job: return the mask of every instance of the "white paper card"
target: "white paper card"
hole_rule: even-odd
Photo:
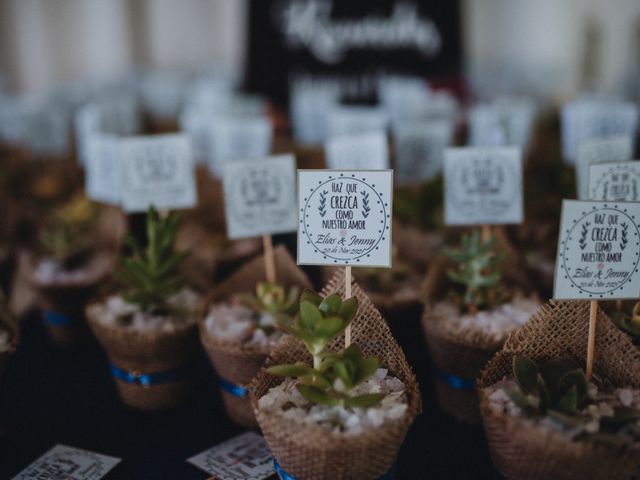
[[[212,152],[209,166],[214,175],[221,176],[222,172],[222,165],[228,161],[240,159],[259,159],[270,155],[272,143],[272,126],[267,116],[228,116],[226,117],[218,117],[215,121],[212,132]]]
[[[325,148],[325,161],[328,169],[381,170],[389,168],[389,157],[387,139],[386,134],[380,131],[350,135],[343,135],[330,138],[327,142]]]
[[[58,444],[18,474],[13,480],[98,480],[102,478],[122,460],[117,458]]]
[[[223,179],[228,238],[233,239],[296,231],[297,227],[296,198],[296,171],[295,160],[292,155],[270,156],[261,160],[235,161],[225,164],[223,168]]]
[[[211,448],[187,460],[190,463],[201,469],[219,480],[263,480],[274,474],[273,457],[263,437],[253,432],[247,432]]]
[[[415,183],[431,179],[439,174],[442,170],[444,151],[450,145],[453,135],[453,126],[449,121],[444,121],[409,122],[400,124],[393,129],[393,134],[395,154],[395,161],[394,170],[397,183],[404,184]]]
[[[393,174],[392,170],[369,171],[306,170],[298,170],[298,205],[299,209],[298,264],[333,265],[345,265],[391,267],[392,181]]]
[[[632,299],[640,296],[640,275],[638,275],[638,264],[640,260],[640,228],[637,223],[640,218],[640,203],[623,203],[564,200],[563,203],[555,278],[554,299]]]
[[[369,106],[337,106],[329,113],[328,120],[328,133],[329,137],[346,135],[352,135],[371,132],[386,131],[388,123],[387,115],[381,107]]]
[[[119,205],[121,198],[120,192],[121,170],[120,162],[121,158],[120,149],[121,142],[116,136],[95,133],[85,138],[86,162],[85,189],[89,198],[95,201]]]
[[[594,163],[615,162],[624,162],[632,159],[632,154],[633,142],[631,137],[627,136],[618,136],[602,139],[587,140],[581,143],[578,147],[578,151],[576,165],[576,179],[578,199],[584,200],[588,200],[588,190],[589,166]]]
[[[640,161],[632,161],[628,162],[593,164],[589,165],[589,199],[599,201],[632,202],[640,202]]]
[[[128,212],[144,212],[152,205],[159,210],[181,209],[194,207],[197,202],[194,169],[191,147],[188,137],[184,135],[161,135],[159,136],[148,136],[132,137],[122,140],[121,153],[121,191],[123,208]]]
[[[445,202],[445,221],[447,225],[510,224],[522,223],[523,217],[522,164],[520,148],[515,147],[466,147],[446,149],[444,158]]]

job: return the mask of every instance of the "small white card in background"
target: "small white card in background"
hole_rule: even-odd
[[[449,121],[443,120],[408,122],[397,125],[393,130],[395,157],[394,171],[397,184],[404,184],[416,183],[430,179],[442,172],[444,151],[451,143],[453,136],[453,126]]]
[[[637,299],[640,294],[640,276],[637,271],[640,260],[640,228],[638,224],[640,217],[640,203],[624,203],[563,200],[554,289],[554,299]]]
[[[354,106],[343,105],[333,108],[328,115],[328,134],[329,138],[334,136],[351,135],[380,131],[385,132],[388,125],[388,120],[387,115],[383,108],[375,106]]]
[[[298,210],[299,220],[298,243],[298,264],[325,265],[343,265],[391,267],[392,182],[393,172],[389,170],[367,171],[327,170],[298,170]]]
[[[247,432],[213,447],[187,460],[191,464],[213,476],[218,480],[263,480],[274,474],[273,457],[263,437],[253,432]]]
[[[446,225],[514,224],[522,223],[523,218],[522,163],[520,148],[515,147],[464,147],[446,149],[444,158],[445,220]]]
[[[87,104],[79,109],[75,114],[73,119],[75,134],[77,156],[81,164],[86,166],[88,159],[88,138],[92,135],[99,133],[102,129],[101,115],[97,104]]]
[[[12,480],[98,480],[102,478],[122,460],[112,457],[89,451],[58,444],[31,464],[16,476]]]
[[[144,212],[152,205],[158,210],[184,209],[194,207],[197,203],[193,158],[190,142],[186,135],[135,136],[121,140],[121,188],[122,206],[126,212]]]
[[[263,234],[272,234],[296,231],[298,218],[296,211],[296,167],[293,155],[278,155],[259,160],[239,161],[228,162],[223,167],[223,176],[225,209],[227,224],[227,233],[230,239],[234,239],[259,236]]]
[[[241,159],[258,159],[266,157],[271,153],[272,139],[272,126],[268,117],[261,115],[255,116],[221,116],[215,119],[212,127],[211,154],[209,167],[213,174],[219,177],[222,175],[222,165],[229,161]]]
[[[640,202],[640,160],[626,162],[594,164],[589,165],[589,199],[597,201]]]
[[[93,133],[85,138],[86,159],[85,170],[85,189],[88,197],[95,201],[119,205],[121,198],[120,192],[121,186],[120,141],[116,136],[97,133]]]
[[[581,200],[588,200],[588,190],[589,166],[594,163],[617,162],[624,162],[632,159],[633,142],[633,138],[629,136],[617,136],[600,139],[594,139],[581,142],[578,147],[576,166],[576,182],[578,197]]]
[[[381,170],[389,168],[389,156],[387,138],[386,134],[382,131],[376,132],[362,133],[351,135],[343,135],[332,137],[326,142],[325,149],[325,163],[329,169],[374,170]]]

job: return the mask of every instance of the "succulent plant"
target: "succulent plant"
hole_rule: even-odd
[[[282,286],[268,282],[261,282],[256,285],[255,294],[246,294],[240,296],[240,301],[246,306],[252,309],[259,317],[258,327],[268,332],[274,329],[278,322],[285,323],[283,317],[290,317],[295,312],[300,294],[300,289],[295,286],[290,287],[288,291]]]
[[[640,429],[637,424],[640,419],[640,410],[630,407],[620,406],[613,408],[613,414],[608,416],[602,415],[599,420],[599,431],[595,433],[587,433],[586,424],[593,419],[582,412],[591,402],[588,393],[588,381],[582,370],[573,368],[567,363],[557,359],[547,361],[539,367],[530,359],[519,354],[513,357],[513,372],[520,390],[506,388],[505,392],[509,397],[522,411],[525,416],[545,416],[582,434],[577,437],[597,441],[612,441],[611,435],[615,435],[622,428],[629,427],[632,435],[640,440]]]
[[[116,275],[126,288],[123,297],[127,302],[137,304],[143,311],[153,311],[158,314],[168,313],[167,299],[184,288],[185,282],[183,275],[179,271],[180,263],[189,255],[188,251],[176,252],[174,246],[180,219],[179,215],[172,213],[161,219],[154,207],[150,207],[147,214],[146,227],[148,245],[143,250],[132,236],[126,234],[124,242],[132,251],[132,256],[121,258],[121,263]]]
[[[303,293],[300,304],[300,312],[293,320],[279,325],[286,331],[302,341],[313,358],[313,367],[302,362],[269,367],[267,371],[273,375],[297,378],[299,382],[297,386],[298,391],[312,403],[330,405],[369,407],[378,404],[385,395],[378,393],[356,395],[349,394],[353,388],[365,381],[373,375],[379,366],[379,360],[375,357],[364,357],[359,347],[354,344],[338,352],[324,351],[328,344],[338,335],[342,333],[355,316],[358,308],[358,303],[355,297],[344,301],[336,293],[323,298],[308,290]]]
[[[54,259],[67,268],[72,268],[82,263],[93,246],[93,236],[95,231],[98,214],[98,206],[83,195],[77,195],[52,213],[39,235],[39,246],[43,254]]]
[[[394,200],[393,205],[394,217],[405,224],[418,225],[427,230],[441,230],[443,226],[442,217],[442,202],[444,189],[442,176],[438,176],[417,186],[408,186],[396,187],[394,190]]]
[[[478,230],[474,230],[471,234],[463,236],[461,249],[448,249],[447,256],[457,264],[457,268],[448,271],[448,276],[451,280],[464,286],[465,290],[460,300],[465,310],[473,314],[478,310],[490,308],[494,305],[502,302],[505,298],[505,293],[500,282],[501,278],[500,266],[505,259],[504,255],[494,252],[493,238],[483,241]]]
[[[611,316],[612,321],[622,330],[630,336],[635,345],[640,346],[640,301],[634,305],[634,307],[630,316],[624,312],[618,311],[614,312]]]

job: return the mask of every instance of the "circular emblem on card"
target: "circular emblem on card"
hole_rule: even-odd
[[[590,198],[606,201],[625,202],[636,202],[640,201],[640,161],[615,164],[603,164],[591,165],[590,170],[590,176],[592,176]]]
[[[301,199],[301,233],[305,242],[309,242],[318,254],[337,262],[358,264],[364,257],[372,256],[379,247],[382,241],[388,239],[390,218],[389,204],[385,202],[383,194],[377,190],[375,185],[356,175],[336,176],[320,182]]]
[[[559,274],[578,292],[596,298],[603,298],[616,295],[631,279],[640,261],[638,245],[640,232],[632,215],[627,212],[625,208],[617,205],[605,205],[598,208],[594,207],[581,212],[562,234],[559,257],[561,270]]]

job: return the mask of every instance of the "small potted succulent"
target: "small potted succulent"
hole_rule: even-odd
[[[26,273],[30,284],[37,292],[41,302],[43,320],[54,341],[59,344],[66,345],[75,343],[82,338],[82,332],[86,330],[84,319],[84,309],[88,300],[96,291],[99,284],[109,277],[115,267],[119,245],[114,235],[124,230],[124,220],[120,214],[97,205],[82,195],[78,195],[52,212],[41,227],[38,233],[36,245],[33,250],[24,252],[21,264],[26,266]],[[101,228],[101,223],[111,222],[107,227],[110,231]]]
[[[116,276],[121,286],[114,292],[102,296],[87,306],[86,313],[90,326],[109,357],[111,370],[123,402],[130,407],[143,410],[155,410],[174,407],[184,399],[188,392],[189,363],[197,347],[197,321],[201,300],[200,295],[187,285],[180,270],[180,264],[188,256],[188,252],[176,251],[174,245],[179,223],[179,216],[173,213],[162,217],[151,207],[147,214],[147,231],[148,245],[143,249],[130,235],[124,238],[131,251],[131,255],[122,259]]]
[[[640,347],[640,302],[636,302],[633,306],[630,314],[625,311],[622,304],[611,313],[611,319],[615,325],[628,335],[634,344],[635,345]]]
[[[278,283],[259,280],[264,277],[264,260],[260,257],[248,263],[215,290],[206,303],[203,317],[200,323],[200,335],[201,341],[219,378],[223,401],[228,414],[237,424],[253,427],[257,425],[249,400],[247,386],[263,365],[271,350],[284,333],[277,325],[281,319],[290,317],[297,309],[302,288],[308,288],[312,285],[305,274],[297,266],[285,248],[280,246],[273,251],[278,279]]]
[[[482,415],[492,457],[497,468],[506,478],[548,479],[601,478],[626,480],[633,477],[640,463],[640,352],[599,313],[598,332],[593,381],[588,381],[582,369],[585,359],[588,309],[588,302],[553,302],[545,306],[520,330],[509,338],[504,347],[488,364],[479,381]]]
[[[5,298],[0,290],[0,374],[1,374],[6,364],[9,357],[15,350],[17,344],[18,334],[18,326],[16,321],[10,311]]]
[[[282,339],[271,354],[267,368],[262,370],[251,384],[252,403],[259,425],[274,456],[274,465],[281,478],[328,479],[375,479],[387,475],[391,478],[397,454],[409,427],[420,409],[420,399],[417,385],[400,349],[391,336],[384,320],[357,285],[353,286],[354,297],[343,300],[344,278],[335,277],[321,295],[306,290],[301,297],[298,316],[282,319],[280,326],[290,334]],[[343,331],[351,324],[353,343],[345,348]]]
[[[462,237],[462,248],[447,250],[450,267],[447,272],[448,282],[443,282],[449,289],[444,300],[440,300],[436,291],[428,298],[422,321],[427,343],[433,360],[436,378],[436,390],[440,406],[447,413],[464,422],[474,424],[481,423],[475,381],[481,370],[491,357],[502,345],[509,334],[524,324],[540,305],[535,296],[527,296],[521,291],[514,288],[508,290],[503,283],[502,266],[506,256],[495,252],[493,237],[482,239],[479,231],[475,230]]]

